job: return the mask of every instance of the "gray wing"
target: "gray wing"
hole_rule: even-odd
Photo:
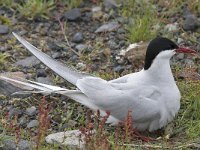
[[[126,90],[118,88],[116,83],[115,82],[114,86],[110,83],[106,81],[99,78],[87,77],[86,78],[78,80],[77,83],[77,87],[86,95],[91,99],[93,100],[93,102],[96,106],[102,110],[110,112],[112,116],[122,121],[125,119],[129,110],[132,111],[133,119],[134,121],[141,122],[149,120],[154,119],[159,116],[160,112],[160,108],[158,104],[157,98],[161,95],[159,91],[156,87],[152,86],[147,87],[143,86],[127,89]]]
[[[77,80],[90,75],[89,75],[85,73],[78,72],[78,71],[67,66],[55,60],[46,54],[39,50],[28,42],[26,40],[15,33],[13,31],[13,34],[19,41],[21,43],[34,55],[42,62],[56,73],[62,77],[69,82],[75,85],[77,81]]]

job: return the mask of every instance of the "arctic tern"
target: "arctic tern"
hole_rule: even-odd
[[[163,127],[175,117],[180,107],[180,100],[181,96],[173,76],[170,66],[170,58],[176,53],[190,53],[194,54],[197,52],[189,48],[179,47],[173,42],[167,38],[159,37],[152,40],[147,47],[146,55],[144,67],[140,72],[132,73],[116,79],[108,81],[88,74],[79,72],[76,70],[66,66],[47,55],[32,45],[23,38],[15,33],[13,34],[19,41],[22,44],[34,55],[42,62],[60,76],[77,87],[77,90],[70,90],[56,86],[49,85],[28,80],[17,80],[1,76],[1,79],[32,87],[36,89],[41,93],[57,93],[62,94],[86,106],[95,111],[99,110],[101,115],[104,116],[106,112],[110,112],[110,116],[106,122],[115,125],[126,119],[128,111],[131,111],[133,119],[133,127],[141,131],[146,130],[153,131]]]

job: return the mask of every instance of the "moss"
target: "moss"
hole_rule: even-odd
[[[48,17],[50,10],[54,9],[55,5],[55,4],[54,0],[48,0],[50,1],[44,0],[29,0],[27,1],[23,2],[25,3],[19,4],[17,5],[17,9],[20,13],[20,14],[26,18],[31,19],[35,19],[33,18],[39,17],[48,19]]]
[[[8,8],[15,8],[16,4],[16,3],[12,1],[14,0],[0,0],[0,5]]]
[[[63,3],[66,3],[68,9],[76,8],[80,6],[80,4],[84,1],[82,0],[66,0],[68,1],[64,0],[63,1]]]
[[[182,103],[181,108],[178,120],[177,121],[178,124],[184,128],[185,128],[186,135],[190,138],[196,138],[200,136],[200,87],[199,80],[195,81],[190,80],[188,81],[184,81],[178,82],[178,85],[180,90],[182,94],[181,105]]]
[[[11,23],[10,19],[5,16],[0,16],[0,22],[5,25],[11,25]]]
[[[127,37],[130,42],[149,41],[147,40],[151,39],[156,36],[157,30],[158,29],[154,29],[154,26],[157,25],[158,21],[157,22],[157,17],[154,5],[150,2],[142,0],[142,1],[131,0],[127,0],[123,7],[122,7],[120,11],[121,15],[129,19],[129,22],[126,28],[128,32],[128,36]]]
[[[4,66],[7,56],[5,53],[0,53],[0,70],[4,69],[5,66]]]
[[[153,20],[155,19],[151,19],[151,13],[147,14],[141,17],[139,16],[135,17],[135,19],[129,23],[129,25],[127,27],[128,33],[128,37],[129,41],[134,42],[147,41],[155,37],[156,35],[156,31],[152,30],[153,29],[152,26],[154,25],[154,21]]]

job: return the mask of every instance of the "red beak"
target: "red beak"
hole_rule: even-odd
[[[179,53],[186,53],[197,54],[197,51],[187,48],[183,47],[180,47],[175,50],[175,51]]]

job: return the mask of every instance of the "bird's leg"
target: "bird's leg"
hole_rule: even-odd
[[[133,136],[139,139],[140,139],[145,142],[150,142],[154,140],[153,138],[142,135],[140,132],[135,129],[133,129]]]
[[[141,134],[134,128],[133,129],[134,120],[132,114],[132,110],[128,110],[127,116],[125,121],[123,122],[122,123],[123,127],[124,125],[125,135],[126,135],[130,137],[131,137],[135,138],[140,139],[145,142],[148,142],[153,140],[152,138],[148,137],[145,136]]]

